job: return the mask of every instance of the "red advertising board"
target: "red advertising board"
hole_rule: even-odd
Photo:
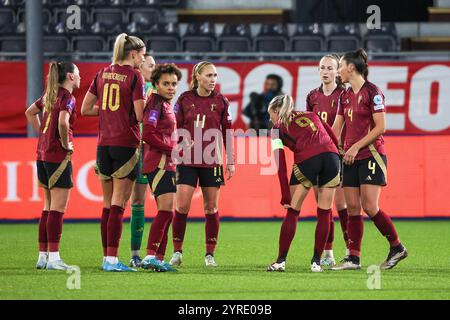
[[[450,134],[450,62],[371,62],[369,69],[369,80],[379,86],[386,96],[388,133],[409,134]],[[316,63],[306,62],[233,62],[231,63],[217,63],[219,77],[218,82],[219,90],[229,98],[235,128],[245,128],[247,119],[242,115],[242,111],[249,101],[250,92],[261,92],[265,76],[270,73],[280,74],[284,81],[283,91],[295,97],[297,109],[304,109],[306,95],[312,89],[320,84]],[[26,134],[26,122],[23,113],[26,107],[26,64],[22,62],[0,62],[0,73],[5,76],[0,78],[0,96],[2,100],[2,107],[0,113],[0,133]],[[97,71],[106,64],[102,63],[78,63],[82,79],[82,87],[76,94],[78,112],[81,106],[81,101]],[[76,134],[96,134],[97,122],[95,118],[79,117],[76,127]],[[187,90],[193,64],[180,64],[183,75],[177,94]]]
[[[426,135],[428,136],[386,136],[386,148],[388,156],[388,186],[383,189],[379,205],[393,217],[429,218],[434,217],[450,217],[450,203],[448,199],[450,188],[448,181],[450,174],[450,136]],[[269,171],[271,160],[270,147],[266,138],[242,138],[235,138],[235,144],[239,152],[237,157],[236,175],[222,188],[219,209],[222,217],[246,218],[264,218],[283,217],[284,211],[279,203],[280,193],[277,175]],[[0,157],[0,219],[28,220],[39,217],[43,204],[42,191],[38,187],[35,164],[36,139],[16,138],[18,139],[0,139],[1,148]],[[101,215],[102,201],[100,184],[93,170],[96,151],[96,138],[76,138],[73,159],[73,173],[74,187],[72,191],[65,219],[98,219]],[[204,217],[201,191],[197,188],[190,213],[190,217]],[[302,209],[301,217],[315,217],[316,207],[314,197],[310,193]],[[146,217],[154,217],[156,210],[154,199],[148,194],[146,206]],[[288,152],[288,167],[292,162],[292,153]],[[129,205],[126,210],[126,217],[130,214]]]

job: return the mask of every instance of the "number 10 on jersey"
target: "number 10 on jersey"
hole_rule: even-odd
[[[106,83],[103,90],[102,109],[102,110],[106,110],[107,106],[111,111],[115,111],[119,109],[120,105],[120,87],[118,84],[114,83],[110,84]]]

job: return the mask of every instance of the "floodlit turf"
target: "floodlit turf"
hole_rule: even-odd
[[[184,249],[184,262],[178,273],[158,273],[146,271],[135,273],[106,273],[99,270],[102,257],[98,224],[65,224],[61,248],[63,258],[67,263],[81,266],[81,290],[70,290],[65,286],[69,275],[60,271],[34,270],[37,255],[37,225],[30,224],[18,225],[0,225],[0,299],[450,299],[450,221],[395,221],[402,240],[409,250],[409,257],[392,270],[381,272],[381,290],[368,290],[367,285],[367,267],[382,261],[387,254],[388,248],[386,240],[380,236],[371,222],[366,222],[363,244],[362,271],[327,271],[321,274],[313,274],[308,270],[313,244],[315,221],[300,221],[288,260],[286,273],[269,273],[264,270],[276,257],[277,251],[280,222],[222,222],[216,259],[220,267],[209,269],[204,268],[204,223],[192,222],[188,224]],[[129,225],[125,223],[120,252],[122,262],[129,262]],[[335,244],[336,258],[340,258],[344,252],[344,248],[339,223],[336,221]],[[149,227],[147,223],[145,230],[143,247],[145,248]],[[167,250],[171,253],[171,243]]]

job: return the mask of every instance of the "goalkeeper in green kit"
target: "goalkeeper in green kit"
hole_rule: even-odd
[[[140,150],[139,167],[139,171],[133,191],[131,199],[131,220],[130,224],[131,228],[131,254],[130,267],[139,267],[141,262],[140,251],[145,222],[144,207],[146,196],[147,185],[148,185],[147,177],[142,174],[142,144]],[[155,61],[153,57],[146,53],[145,58],[145,62],[141,65],[140,70],[146,83],[146,96],[149,97],[155,89],[150,81],[151,75],[155,67]],[[142,124],[141,122],[140,127],[142,136]]]

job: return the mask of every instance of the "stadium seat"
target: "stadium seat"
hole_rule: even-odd
[[[324,34],[323,25],[316,23],[304,24],[298,24],[293,34],[290,39],[290,50],[294,52],[317,52],[324,51]]]
[[[15,15],[14,10],[13,10],[9,8],[0,8],[0,32],[2,33],[6,32],[4,30],[11,27],[15,22]]]
[[[148,8],[150,9],[144,8],[136,8],[134,9],[129,9],[128,12],[128,21],[131,22],[135,22],[139,25],[143,27],[148,27],[152,24],[160,22],[159,21],[159,17],[161,16],[161,12],[159,11],[160,10]]]
[[[0,7],[19,7],[24,5],[25,4],[25,0],[1,0],[0,3]]]
[[[394,23],[383,23],[380,29],[369,29],[364,39],[364,46],[368,51],[375,52],[382,52],[397,51],[397,35],[395,25]]]
[[[123,1],[123,5],[127,6],[142,7],[149,8],[153,7],[158,8],[160,7],[160,0],[121,0]]]
[[[91,21],[92,23],[99,22],[103,24],[106,28],[113,28],[126,22],[127,22],[123,10],[115,8],[98,8],[92,10],[92,14]]]
[[[189,24],[186,33],[181,41],[181,46],[183,51],[196,52],[208,52],[215,51],[216,46],[215,37],[215,25],[209,22],[205,22],[203,23],[193,23]]]
[[[254,47],[255,51],[264,52],[285,52],[288,48],[288,31],[286,25],[280,24],[263,24],[260,31],[258,35],[254,40]]]
[[[327,39],[327,50],[333,52],[344,52],[356,50],[360,47],[360,34],[359,25],[355,23],[342,23],[334,25]]]
[[[102,36],[76,36],[72,37],[72,51],[87,52],[85,53],[94,52],[101,52],[105,50],[105,44],[104,40]]]
[[[3,52],[25,52],[26,50],[26,40],[25,36],[4,36],[0,37],[0,51]]]
[[[164,52],[175,51],[175,52],[180,50],[179,32],[179,28],[178,24],[174,23],[168,23],[166,24],[153,24],[148,30],[148,35],[145,36],[144,40],[146,44],[148,51],[153,51],[157,52],[159,51]]]
[[[51,11],[45,8],[43,8],[42,11],[42,20],[43,24],[48,24],[53,22]],[[18,23],[27,21],[25,19],[26,12],[25,9],[21,9],[23,8],[19,9],[17,16],[17,21]]]
[[[217,47],[218,51],[229,52],[247,52],[252,51],[251,33],[250,26],[246,24],[226,24],[221,35],[217,38]]]
[[[50,52],[59,53],[66,52],[71,50],[70,46],[70,42],[66,36],[45,36],[44,39],[43,48],[44,46],[44,52]]]

